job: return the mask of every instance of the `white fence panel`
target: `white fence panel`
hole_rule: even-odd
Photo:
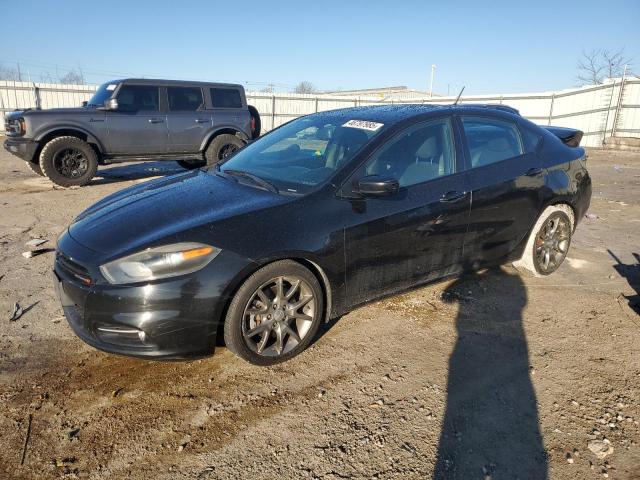
[[[612,135],[640,137],[640,79],[626,78],[623,85],[622,79],[616,79],[602,85],[552,92],[517,94],[463,96],[460,100],[462,104],[504,104],[518,109],[523,116],[538,124],[563,126],[581,129],[584,133],[583,146],[601,146],[604,139]],[[261,115],[263,133],[268,131],[294,118],[311,113],[356,106],[408,103],[452,104],[456,97],[377,99],[373,97],[356,97],[283,93],[247,92],[247,101],[257,108]],[[22,82],[0,81],[0,115],[16,109],[69,107],[78,106],[95,92],[97,85],[68,85]],[[4,129],[4,123],[0,123],[0,129]]]

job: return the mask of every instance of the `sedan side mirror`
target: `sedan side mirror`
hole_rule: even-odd
[[[113,111],[118,110],[118,103],[117,99],[113,98],[109,98],[111,99],[107,99],[104,103],[104,106],[99,108],[101,110],[106,110]]]
[[[375,197],[392,195],[398,192],[399,188],[399,181],[393,178],[382,178],[377,175],[365,176],[358,181],[358,192],[363,195]]]

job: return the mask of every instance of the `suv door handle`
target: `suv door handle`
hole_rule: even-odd
[[[443,194],[440,200],[440,202],[445,203],[454,203],[458,201],[462,200],[466,198],[468,194],[468,192],[464,191],[463,192],[457,191],[450,191],[444,194]]]
[[[531,168],[524,174],[527,176],[537,176],[541,174],[542,174],[543,171],[542,168],[534,167],[532,168]]]
[[[148,121],[153,124],[164,123],[164,119],[158,118],[150,118]]]
[[[208,123],[211,121],[208,119],[202,119],[198,118],[200,119],[195,119],[195,122],[198,123]]]

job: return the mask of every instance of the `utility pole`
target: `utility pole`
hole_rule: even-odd
[[[21,74],[20,65],[18,61],[17,63],[17,67],[18,81],[22,82]]]
[[[433,88],[434,78],[436,66],[437,65],[433,64],[431,66],[431,77],[430,82],[429,97],[432,98],[433,94]]]

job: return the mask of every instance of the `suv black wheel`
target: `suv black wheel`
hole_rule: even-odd
[[[323,291],[315,275],[299,263],[289,260],[285,260],[272,263],[262,268],[249,277],[242,285],[234,297],[227,312],[224,327],[224,337],[226,346],[237,355],[252,364],[265,366],[282,362],[291,358],[305,349],[315,337],[323,317],[324,299]]]
[[[236,136],[228,134],[221,134],[214,138],[210,143],[205,153],[205,157],[208,165],[214,165],[224,160],[229,156],[244,146],[244,143]]]
[[[39,165],[44,175],[57,185],[65,187],[86,185],[93,177],[97,171],[98,161],[96,153],[90,145],[79,138],[70,136],[62,136],[53,139],[46,144],[40,154]]]
[[[177,163],[182,167],[188,170],[190,170],[203,167],[207,164],[205,160],[178,160]]]

